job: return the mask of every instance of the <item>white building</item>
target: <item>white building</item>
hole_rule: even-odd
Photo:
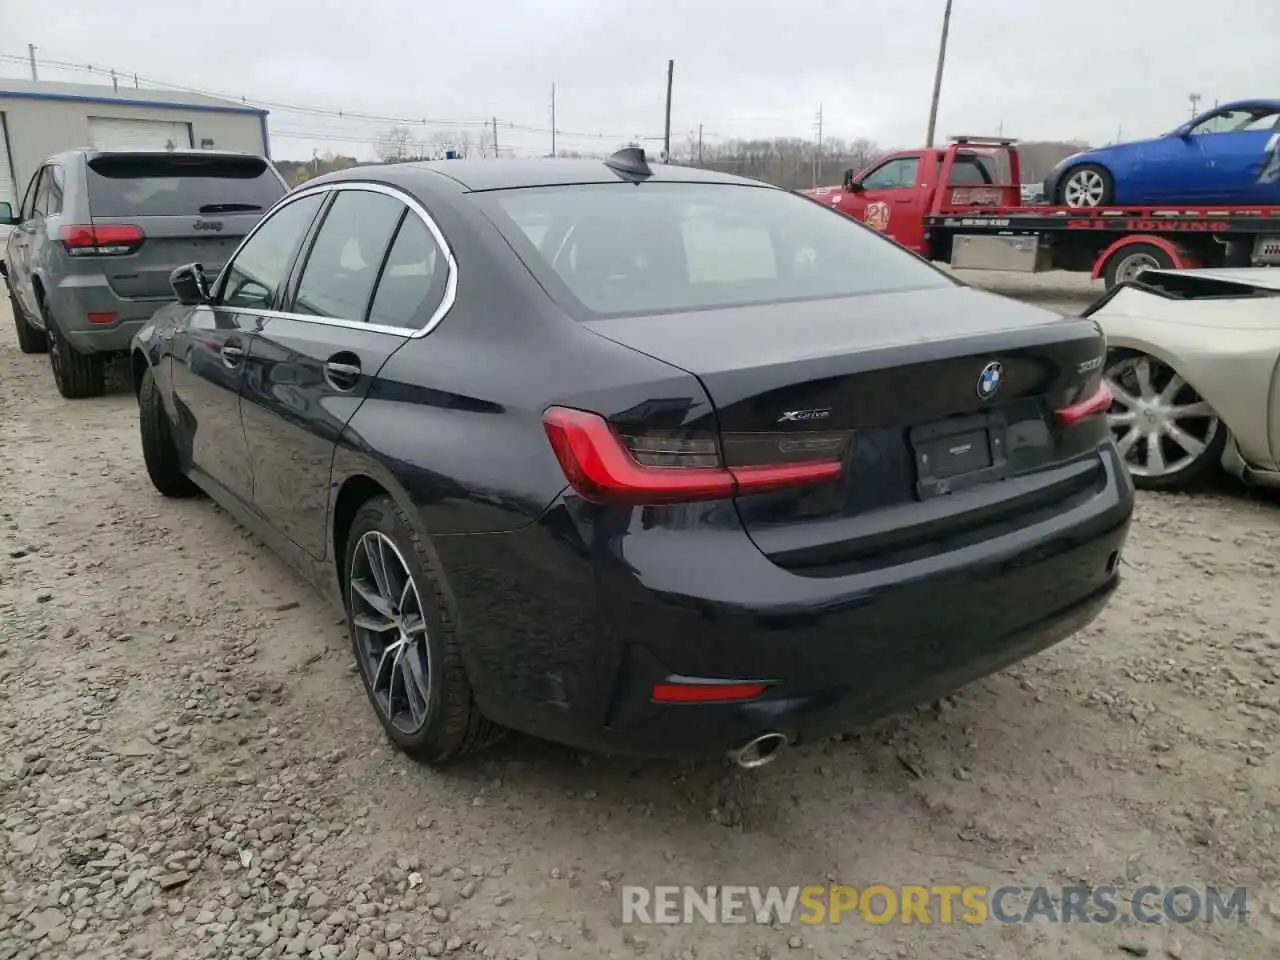
[[[0,202],[8,202],[17,210],[27,183],[48,156],[69,149],[222,149],[270,156],[266,110],[201,95],[171,91],[34,81],[0,78]]]

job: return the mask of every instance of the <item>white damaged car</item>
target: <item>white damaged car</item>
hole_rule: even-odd
[[[1226,268],[1222,269],[1145,270],[1129,282],[1117,286],[1083,312],[1101,325],[1109,343],[1104,373],[1115,398],[1109,415],[1112,430],[1138,487],[1149,489],[1177,489],[1193,485],[1221,466],[1250,485],[1280,487],[1280,268]]]

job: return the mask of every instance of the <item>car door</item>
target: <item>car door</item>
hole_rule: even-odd
[[[255,509],[298,546],[319,559],[326,553],[326,518],[332,461],[340,435],[374,385],[381,366],[426,319],[421,309],[406,309],[409,301],[424,303],[436,294],[443,257],[435,257],[436,246],[419,206],[412,210],[403,195],[387,187],[353,183],[333,185],[331,200],[293,281],[286,315],[271,315],[252,343],[241,406],[252,465]]]
[[[177,413],[176,440],[193,467],[245,504],[251,504],[253,486],[250,459],[240,415],[239,399],[246,360],[255,334],[268,314],[281,306],[292,264],[322,205],[323,197],[314,194],[283,202],[268,214],[240,247],[215,283],[211,303],[193,308],[185,324],[175,332],[172,350],[172,392]]]
[[[919,195],[917,184],[920,162],[919,155],[900,155],[887,160],[866,173],[857,183],[858,188],[852,198],[853,208],[849,211],[868,226],[886,234],[909,249],[919,252],[923,245],[923,224],[917,208]]]
[[[46,167],[42,166],[31,179],[20,212],[20,223],[13,228],[8,244],[7,268],[10,274],[12,287],[28,317],[39,316],[32,280],[32,246],[36,236],[37,228],[44,229],[44,215],[38,201],[41,191],[47,196],[46,181]]]

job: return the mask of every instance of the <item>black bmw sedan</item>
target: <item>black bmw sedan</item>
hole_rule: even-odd
[[[1099,327],[968,288],[846,216],[788,191],[723,174],[660,165],[633,147],[605,160],[450,161],[357,168],[310,181],[273,207],[214,279],[192,264],[172,276],[179,302],[160,311],[133,343],[145,467],[163,495],[209,494],[343,608],[368,697],[393,743],[427,763],[447,762],[509,727],[588,749],[661,756],[731,755],[740,765],[764,764],[785,744],[838,731],[945,693],[1064,639],[1094,619],[1114,590],[1133,505],[1132,486],[1108,432]]]

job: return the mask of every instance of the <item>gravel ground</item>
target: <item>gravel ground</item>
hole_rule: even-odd
[[[1070,641],[940,703],[821,744],[789,751],[765,771],[587,756],[519,736],[447,772],[420,768],[390,750],[367,706],[340,621],[294,575],[209,501],[166,502],[150,489],[137,448],[135,401],[121,383],[104,399],[69,404],[57,398],[44,358],[18,354],[7,312],[0,323],[0,957],[305,958],[482,957],[833,958],[1264,958],[1280,954],[1280,620],[1274,606],[1280,504],[1228,486],[1195,496],[1141,496],[1119,595],[1097,624]],[[1113,925],[905,925],[621,927],[619,886],[635,884],[824,884],[855,884],[1245,884],[1251,889],[1249,922],[1148,928]],[[987,276],[981,282],[1070,310],[1091,296],[1079,282]]]

